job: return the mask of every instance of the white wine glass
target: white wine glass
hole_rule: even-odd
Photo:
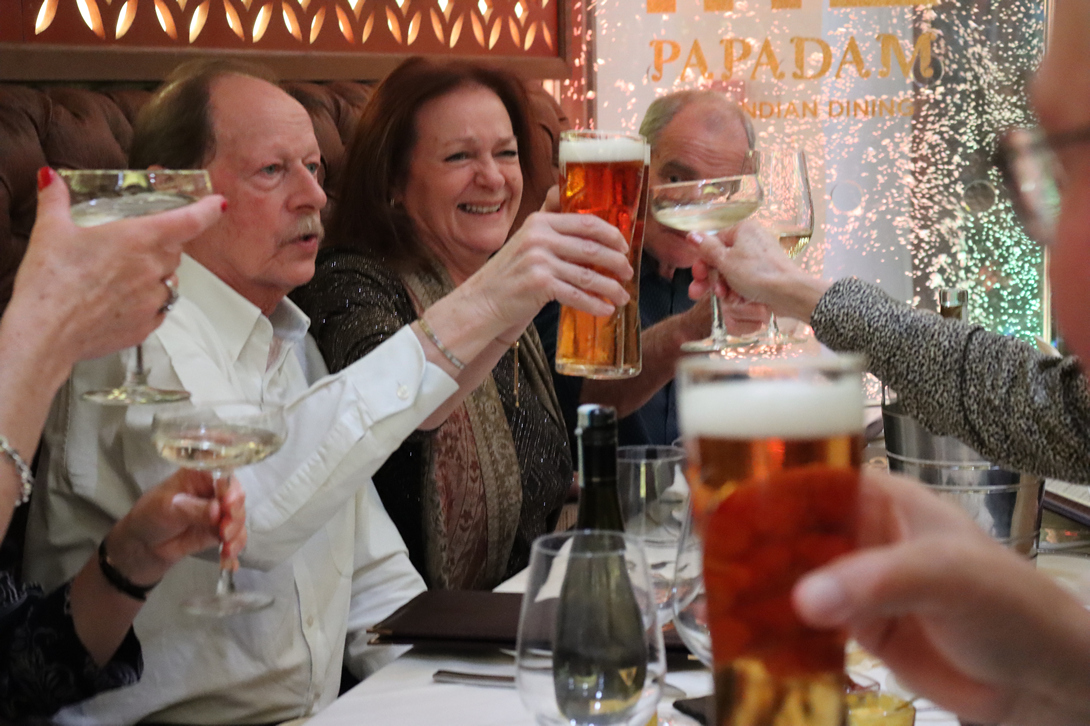
[[[158,453],[166,460],[181,467],[211,472],[214,480],[217,498],[225,495],[234,468],[259,462],[274,454],[282,445],[288,432],[282,405],[273,404],[230,401],[205,404],[195,407],[181,406],[155,413],[152,426],[152,438]],[[259,610],[272,604],[274,598],[261,592],[244,592],[236,590],[234,580],[235,562],[227,562],[221,557],[221,567],[215,593],[192,598],[184,604],[186,611],[194,614],[220,617]]]
[[[128,218],[148,215],[171,210],[194,202],[212,192],[210,178],[205,170],[59,170],[59,174],[69,188],[72,221],[78,226],[88,227]],[[99,404],[125,406],[137,404],[167,403],[187,400],[190,395],[188,391],[159,389],[149,386],[141,346],[135,346],[135,364],[126,374],[124,382],[117,388],[85,392],[82,398]]]
[[[796,147],[785,147],[753,152],[757,165],[757,174],[764,196],[761,208],[752,217],[768,227],[778,238],[781,248],[793,261],[798,258],[810,242],[814,225],[814,214],[805,151]],[[766,345],[776,347],[806,339],[802,337],[784,335],[779,329],[776,316],[771,314],[765,340]]]
[[[762,190],[756,174],[745,174],[736,176],[671,183],[652,187],[650,194],[650,211],[660,224],[684,232],[696,231],[713,233],[731,228],[753,214],[762,203]],[[728,333],[724,324],[719,300],[713,289],[711,294],[712,314],[712,329],[710,337],[684,343],[681,348],[687,352],[714,352],[742,345],[749,345],[755,342],[756,336],[735,336]]]

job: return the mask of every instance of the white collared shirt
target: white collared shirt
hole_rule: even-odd
[[[275,605],[260,612],[219,619],[188,616],[180,606],[192,594],[213,592],[218,569],[217,557],[188,557],[174,567],[150,596],[134,625],[143,647],[145,671],[139,684],[102,695],[58,713],[59,722],[122,724],[144,719],[189,723],[270,722],[310,715],[337,697],[342,659],[358,674],[370,672],[400,651],[367,645],[364,630],[424,589],[399,535],[382,506],[370,478],[400,442],[457,389],[457,384],[438,367],[428,363],[414,333],[406,328],[352,366],[329,377],[306,331],[310,321],[286,298],[269,318],[202,266],[186,256],[178,270],[181,300],[143,347],[152,386],[189,389],[194,401],[271,398],[288,401],[288,438],[282,449],[269,459],[235,472],[246,491],[249,539],[236,580],[239,588],[273,594]],[[141,493],[168,477],[174,468],[158,457],[149,439],[153,406],[103,407],[80,400],[83,391],[115,385],[123,375],[122,357],[115,355],[79,364],[54,403],[45,436],[47,451],[33,501],[27,540],[26,577],[49,588],[72,577],[94,552],[100,539]]]

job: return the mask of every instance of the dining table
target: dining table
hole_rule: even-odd
[[[533,716],[522,704],[517,690],[512,683],[495,686],[437,682],[434,675],[441,671],[509,676],[515,675],[514,657],[499,651],[487,653],[447,652],[415,647],[345,693],[327,708],[305,722],[306,726],[356,726],[363,723],[396,724],[400,726],[534,726]],[[665,678],[667,685],[659,707],[659,726],[699,726],[700,722],[674,708],[673,703],[677,698],[705,695],[712,691],[711,673],[698,664],[669,671]],[[918,699],[914,703],[917,710],[916,723],[920,726],[959,726],[958,718],[927,701]],[[853,672],[866,674],[888,691],[902,692],[885,667],[875,661],[863,664]]]
[[[534,726],[534,717],[522,703],[512,678],[515,674],[514,651],[501,649],[475,650],[414,646],[341,696],[327,708],[304,722],[308,726],[353,726],[364,723],[396,724],[400,726]],[[701,722],[673,707],[675,700],[709,695],[713,689],[711,673],[696,660],[671,657],[658,710],[660,726],[699,726]],[[883,664],[854,645],[849,645],[846,658],[849,674],[906,699],[912,699]],[[923,699],[915,699],[916,723],[920,726],[960,726],[956,716]],[[503,676],[502,683],[478,684],[439,682],[435,675],[442,671],[458,674]],[[496,592],[522,592],[525,588],[525,571],[496,587]]]
[[[313,717],[299,722],[311,726],[350,726],[363,723],[396,724],[400,726],[532,726],[533,716],[524,706],[510,677],[516,675],[513,651],[474,652],[420,647],[413,647],[341,696],[333,704]],[[1046,511],[1036,565],[1090,609],[1090,529]],[[910,701],[915,707],[917,726],[960,726],[957,716],[924,699],[914,697],[879,660],[850,643],[845,659],[849,675],[863,682],[877,683],[881,690]],[[658,711],[660,726],[695,726],[701,722],[677,710],[673,705],[676,699],[698,697],[712,693],[712,674],[694,659],[678,663],[671,658]],[[437,671],[504,676],[504,683],[488,685],[438,682],[435,678]],[[524,592],[526,574],[525,570],[496,588],[497,592]],[[872,452],[865,459],[884,469],[884,451]],[[868,421],[881,420],[876,407],[870,407]]]

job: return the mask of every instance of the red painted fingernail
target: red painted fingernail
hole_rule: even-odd
[[[55,178],[55,173],[49,166],[43,166],[38,171],[37,180],[38,190],[40,191],[46,188]]]
[[[228,207],[228,203],[226,199],[224,199],[221,203],[221,210],[222,212],[226,212]]]

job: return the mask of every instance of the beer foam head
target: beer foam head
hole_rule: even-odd
[[[736,439],[770,438],[807,439],[858,433],[863,429],[863,395],[859,380],[852,375],[833,380],[810,381],[804,380],[765,380],[757,379],[711,382],[682,389],[678,402],[679,424],[682,435],[686,437],[707,436]]]
[[[647,154],[646,145],[641,138],[626,136],[608,136],[599,138],[574,136],[563,136],[561,140],[559,151],[559,164],[563,168],[566,163],[620,162],[633,161],[644,162]]]

